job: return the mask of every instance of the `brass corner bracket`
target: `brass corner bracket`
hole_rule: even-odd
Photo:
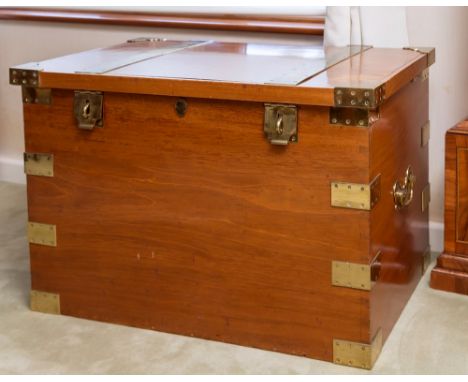
[[[430,121],[427,121],[421,128],[421,147],[424,147],[428,145],[430,138]]]
[[[30,309],[33,311],[52,314],[61,314],[60,305],[60,295],[58,294],[40,291],[34,290],[30,290]]]
[[[424,188],[422,192],[421,193],[421,212],[426,212],[429,208],[431,197],[430,187],[430,183],[428,183]]]
[[[31,153],[25,152],[23,156],[24,162],[24,171],[26,175],[53,177],[54,175],[54,155],[47,153]]]
[[[376,334],[370,344],[356,342],[337,339],[333,339],[333,363],[371,370],[383,347],[383,341],[382,330],[379,328]]]
[[[23,69],[13,68],[9,68],[9,81],[11,85],[18,85],[30,87],[39,87],[39,70]]]
[[[332,125],[353,126],[360,127],[369,127],[380,118],[378,110],[374,110],[354,108],[345,108],[331,107],[329,111],[329,123]]]
[[[340,261],[332,261],[332,285],[337,286],[370,291],[375,283],[380,278],[381,262],[382,253],[379,251],[371,262],[370,264],[363,264]]]
[[[338,108],[348,107],[353,108],[370,109],[374,109],[383,103],[385,96],[384,86],[382,85],[375,88],[350,88],[340,87],[334,88],[334,106]]]
[[[50,105],[51,103],[52,95],[51,89],[45,88],[40,88],[27,86],[23,85],[22,88],[22,97],[23,103],[30,104],[37,104]]]
[[[368,184],[361,184],[335,181],[330,183],[331,189],[331,206],[335,207],[365,210],[371,210],[377,203],[380,199],[381,190],[380,189],[380,173]]]
[[[45,224],[36,222],[28,222],[27,229],[27,234],[29,243],[34,244],[56,247],[57,246],[56,231],[56,225]]]

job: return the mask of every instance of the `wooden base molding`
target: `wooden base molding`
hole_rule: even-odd
[[[450,254],[442,253],[437,260],[437,266],[432,271],[430,284],[432,288],[452,292],[468,295],[468,258]]]
[[[437,260],[437,265],[432,271],[430,284],[432,288],[468,295],[468,180],[468,119],[449,130],[446,135],[445,180],[445,204],[444,251]]]

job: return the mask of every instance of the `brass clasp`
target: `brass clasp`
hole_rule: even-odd
[[[271,144],[276,145],[286,145],[290,143],[296,143],[298,138],[297,131],[297,107],[293,105],[265,104],[264,133]]]

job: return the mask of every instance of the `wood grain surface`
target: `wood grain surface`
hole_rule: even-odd
[[[246,80],[262,69],[252,51],[253,45],[214,43],[180,51],[188,63],[198,55],[206,57],[207,71],[213,54],[218,64],[233,59],[253,63],[251,72],[242,72],[238,82],[198,78],[159,78],[157,74],[170,69],[171,60],[152,58],[101,74],[80,74],[73,71],[90,64],[118,58],[130,51],[139,55],[155,44],[129,44],[40,63],[39,85],[53,88],[51,105],[24,104],[26,151],[54,154],[54,177],[28,176],[28,208],[30,221],[57,225],[57,247],[30,244],[32,289],[59,294],[62,314],[251,346],[332,361],[333,338],[369,344],[380,327],[386,339],[421,275],[422,255],[428,244],[427,212],[421,213],[421,192],[428,182],[427,147],[420,147],[421,128],[428,119],[428,82],[415,77],[425,68],[426,56],[409,50],[369,49],[313,75],[298,85],[257,84]],[[381,117],[369,128],[329,124],[330,105],[334,105],[334,87],[372,87],[389,84],[386,102],[375,113]],[[280,147],[271,145],[263,134],[264,102],[295,103],[298,111],[298,143]],[[371,211],[331,207],[330,186],[332,182],[368,183],[381,174],[381,199]],[[331,286],[332,260],[369,265],[380,250],[380,276],[371,291]],[[98,90],[104,93],[103,127],[88,131],[78,129],[73,114],[73,91],[77,89]],[[395,210],[391,191],[394,182],[402,179],[409,164],[417,177],[413,203],[403,210]],[[297,49],[272,47],[269,54],[284,54],[288,69],[315,52],[313,48]],[[185,97],[188,111],[182,118],[174,111],[178,97]],[[174,63],[174,69],[183,74],[184,66]],[[37,68],[33,63],[22,68]]]
[[[54,178],[28,176],[29,220],[57,224],[57,248],[31,245],[32,289],[60,293],[62,314],[224,341],[328,360],[332,360],[332,338],[342,338],[369,343],[368,292],[331,286],[331,260],[368,263],[369,212],[332,208],[330,204],[330,181],[336,179],[360,183],[369,180],[369,142],[367,129],[330,127],[327,108],[299,107],[299,142],[285,147],[271,146],[263,135],[263,104],[189,99],[186,117],[180,119],[173,109],[177,98],[106,93],[104,99],[104,127],[89,131],[78,130],[72,115],[73,92],[53,90],[53,105],[25,105],[26,151],[54,152]]]
[[[384,339],[387,338],[421,277],[423,254],[429,245],[429,234],[428,229],[429,211],[421,212],[421,194],[428,182],[428,145],[421,147],[421,127],[429,120],[428,99],[428,80],[415,79],[386,102],[380,109],[380,119],[372,126],[370,135],[371,147],[370,157],[371,177],[381,173],[381,200],[371,212],[371,247],[370,256],[375,256],[376,252],[381,251],[379,280],[371,291],[370,302],[370,319],[372,334],[382,327]],[[393,184],[397,181],[402,182],[408,166],[411,166],[416,178],[413,200],[409,206],[399,210],[395,209],[392,191]]]

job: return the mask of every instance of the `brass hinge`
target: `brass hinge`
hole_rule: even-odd
[[[269,104],[265,104],[264,125],[264,131],[265,135],[271,144],[276,145],[286,145],[289,143],[297,143],[298,139],[297,124],[297,107],[293,105]]]
[[[422,274],[424,275],[430,263],[431,259],[431,248],[432,247],[428,246],[423,253],[422,260]]]
[[[421,194],[421,211],[424,212],[428,210],[430,202],[431,197],[430,188],[430,183],[428,183],[424,188]]]
[[[80,129],[91,130],[95,127],[103,127],[103,94],[99,92],[83,91],[75,91],[74,98],[74,114]]]
[[[331,182],[331,206],[336,207],[365,210],[371,210],[380,199],[380,175],[379,173],[370,184],[362,184],[343,182]]]
[[[380,112],[366,109],[350,108],[336,108],[332,107],[329,111],[329,123],[333,125],[355,126],[362,127],[370,127],[373,123],[379,119],[379,113]]]
[[[380,353],[383,345],[382,330],[379,328],[376,334],[370,344],[356,342],[338,339],[333,339],[333,362],[337,364],[349,366],[366,369],[370,369],[372,368]]]
[[[25,151],[24,156],[24,170],[25,174],[39,176],[54,177],[54,158],[53,154],[41,153],[26,153]]]
[[[421,128],[421,147],[425,147],[428,143],[430,139],[430,121],[427,121]]]
[[[51,93],[52,95],[51,89],[25,86],[22,86],[22,98],[24,103],[29,104],[42,104],[47,105],[51,104]]]
[[[21,69],[14,68],[10,68],[9,72],[9,76],[10,84],[15,85],[20,85],[30,87],[39,87],[39,70]]]
[[[44,313],[55,314],[61,314],[60,305],[60,295],[58,294],[40,291],[34,290],[30,290],[30,306],[31,310]]]
[[[425,54],[427,58],[427,64],[426,66],[428,67],[435,63],[435,49],[430,47],[405,47],[402,49],[406,50],[410,50],[421,53],[421,54]]]
[[[28,239],[29,243],[56,247],[57,243],[56,236],[56,226],[54,225],[40,223],[34,222],[28,222],[27,231]]]
[[[370,264],[363,264],[340,261],[332,261],[332,285],[342,287],[365,290],[371,290],[376,281],[379,279],[381,267],[381,252],[379,251],[371,262]]]
[[[367,88],[348,88],[338,87],[334,89],[334,105],[339,108],[346,107],[370,109],[374,109],[383,103],[385,97],[385,93],[383,85],[373,89]]]

